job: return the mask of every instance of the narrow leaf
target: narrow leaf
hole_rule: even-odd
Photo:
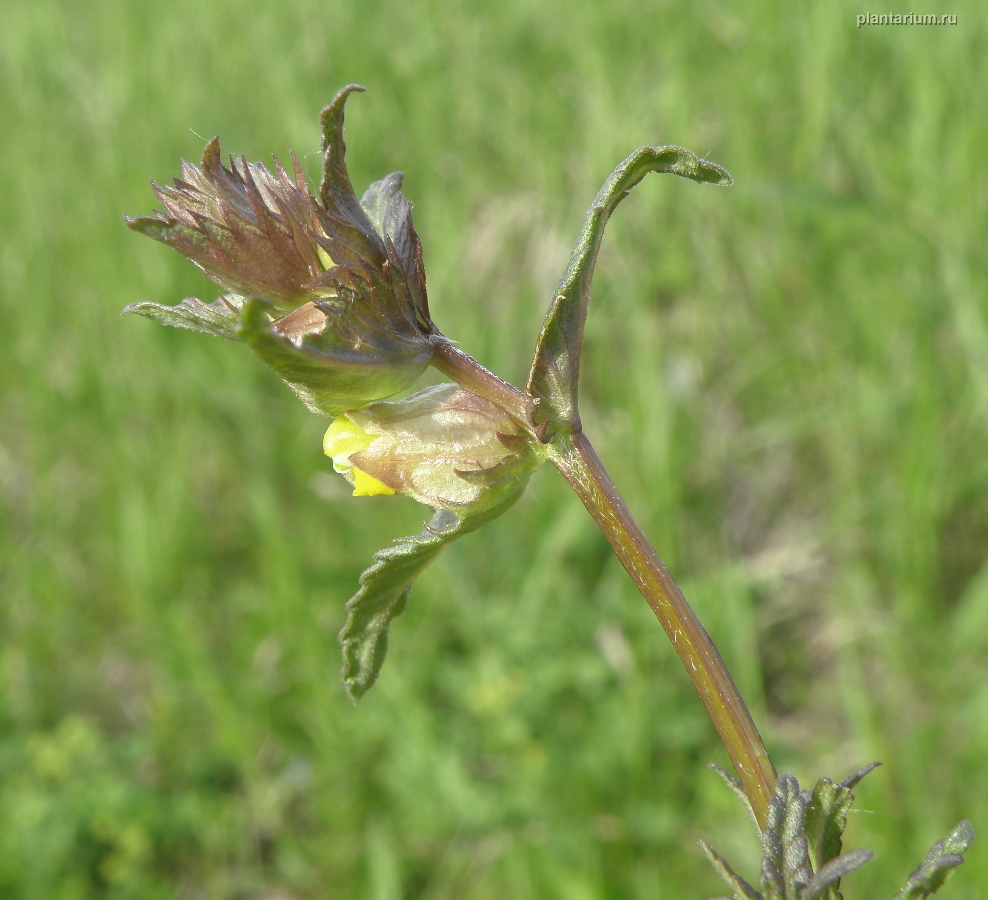
[[[853,802],[854,797],[849,789],[841,785],[834,785],[829,778],[821,778],[814,788],[807,804],[805,829],[808,838],[810,859],[815,869],[822,870],[829,861],[840,856],[842,848],[842,836],[847,822],[847,813]]]
[[[578,402],[578,384],[581,349],[592,277],[605,226],[614,209],[649,172],[671,173],[702,183],[729,185],[732,179],[722,167],[701,159],[691,152],[679,147],[641,147],[617,167],[599,191],[589,210],[565,271],[558,285],[536,345],[535,355],[527,389],[538,401],[536,419],[538,423],[546,422],[548,431],[573,432],[579,427]]]
[[[829,862],[818,871],[808,883],[800,896],[800,900],[814,900],[822,895],[827,888],[833,886],[839,886],[839,882],[844,876],[861,867],[875,856],[871,851],[861,849],[852,851]]]
[[[237,341],[238,312],[220,298],[209,305],[196,298],[187,298],[175,307],[149,302],[140,302],[128,305],[121,314],[136,314],[165,325],[201,332]]]
[[[762,860],[760,875],[760,885],[764,894],[765,900],[788,900],[785,894],[785,887],[783,877],[779,867],[766,855]]]
[[[950,835],[933,845],[926,858],[912,874],[894,900],[921,900],[935,894],[956,868],[964,862],[963,853],[968,849],[974,838],[973,826],[966,820],[958,824]]]
[[[413,581],[439,554],[450,543],[463,533],[465,520],[447,511],[438,511],[420,535],[401,539],[394,546],[375,553],[374,564],[360,577],[360,589],[347,604],[348,617],[339,637],[343,651],[342,681],[352,701],[357,702],[377,679],[386,654],[390,622],[404,610]]]
[[[716,764],[711,763],[708,767],[716,771],[727,785],[738,798],[744,806],[755,827],[757,833],[761,835],[761,830],[748,797],[744,791],[741,782],[722,767]]]
[[[505,512],[523,493],[532,469],[522,472],[507,466],[502,474],[502,481],[488,490],[476,504],[459,515],[446,510],[438,510],[420,535],[401,539],[392,546],[375,554],[373,564],[361,575],[359,591],[346,603],[348,618],[338,637],[342,646],[344,663],[341,676],[350,699],[357,702],[376,681],[387,652],[389,625],[404,610],[413,581],[445,548],[459,537],[480,527]]]
[[[778,778],[775,791],[768,805],[765,829],[762,833],[763,865],[761,886],[767,898],[777,894],[789,900],[797,900],[800,891],[809,881],[812,876],[808,852],[808,841],[804,830],[806,813],[806,802],[800,791],[798,782],[792,775],[784,774]]]
[[[731,888],[734,893],[735,900],[763,900],[762,895],[732,870],[729,864],[709,845],[700,839],[699,845],[716,871]]]
[[[875,769],[883,764],[879,761],[874,761],[861,769],[844,780],[838,787],[842,788],[851,789],[857,785],[862,779]]]
[[[325,211],[343,223],[347,223],[357,230],[348,232],[351,239],[357,242],[358,248],[365,257],[373,260],[373,252],[382,252],[383,246],[367,213],[357,200],[350,180],[345,161],[346,148],[343,136],[345,102],[351,93],[365,91],[364,87],[357,84],[350,84],[340,90],[328,106],[321,110],[323,170],[319,191],[319,199]]]

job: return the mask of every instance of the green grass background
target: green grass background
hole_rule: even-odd
[[[627,499],[725,655],[780,767],[807,781],[885,762],[862,786],[847,838],[878,857],[845,886],[846,897],[891,897],[931,843],[966,816],[982,837],[948,891],[954,899],[988,896],[988,184],[988,29],[976,0],[891,6],[958,14],[957,27],[854,27],[859,0],[647,2],[289,2],[12,0],[3,6],[0,54],[0,896],[16,898],[519,898],[702,898],[725,892],[695,846],[703,835],[754,878],[758,852],[742,811],[705,764],[727,759],[661,630],[560,476],[546,468],[510,514],[451,549],[416,585],[378,686],[354,709],[338,683],[341,610],[375,549],[419,529],[425,510],[402,498],[353,499],[319,451],[324,427],[245,348],[118,315],[127,302],[216,296],[212,285],[175,252],[126,231],[121,216],[153,208],[148,178],[164,183],[217,132],[225,149],[258,160],[296,148],[313,178],[318,174],[318,110],[347,81],[369,87],[348,105],[349,162],[355,187],[402,168],[423,242],[435,321],[464,348],[511,381],[523,381],[541,317],[588,203],[613,166],[640,144],[680,143],[727,166],[737,183],[727,191],[651,176],[619,210],[604,241],[587,330],[582,396],[586,428]]]

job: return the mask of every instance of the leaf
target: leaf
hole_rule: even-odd
[[[559,283],[537,342],[527,390],[538,401],[536,424],[546,423],[547,432],[561,431],[568,434],[579,428],[578,401],[578,384],[581,349],[592,278],[606,223],[616,207],[649,172],[671,173],[702,183],[729,185],[732,179],[722,167],[699,158],[690,151],[675,146],[641,147],[617,167],[599,191],[588,212],[564,273]]]
[[[812,900],[823,895],[824,891],[832,886],[836,887],[844,876],[856,870],[872,859],[874,855],[871,851],[860,849],[831,860],[817,872],[807,884],[800,896],[800,900]]]
[[[122,315],[136,314],[165,325],[201,332],[233,340],[238,340],[237,334],[238,312],[221,298],[208,305],[196,298],[187,298],[175,307],[149,302],[140,302],[129,305],[122,311]]]
[[[869,774],[876,768],[883,764],[879,761],[874,761],[850,776],[840,783],[839,787],[849,789],[855,787],[863,778]]]
[[[766,825],[762,833],[763,863],[761,878],[761,885],[767,899],[776,896],[782,896],[789,900],[797,900],[800,891],[809,881],[812,875],[808,854],[808,842],[804,831],[806,804],[797,781],[792,775],[784,774],[778,778],[775,792],[769,802]]]
[[[370,260],[375,260],[378,254],[383,255],[384,246],[367,213],[357,199],[350,180],[345,161],[346,148],[343,136],[345,102],[351,93],[365,91],[364,87],[357,84],[350,84],[340,90],[328,106],[321,111],[323,170],[319,191],[319,199],[325,213],[335,221],[340,243],[350,243],[361,255]]]
[[[921,900],[935,894],[956,868],[964,862],[963,854],[970,846],[974,838],[973,828],[970,821],[964,820],[958,824],[947,837],[933,845],[927,856],[917,869],[912,873],[902,889],[893,900]]]
[[[760,874],[760,885],[764,893],[765,900],[788,900],[785,893],[785,887],[782,874],[778,866],[767,856],[763,856]]]
[[[372,183],[363,194],[360,204],[377,232],[383,239],[385,235],[384,218],[389,201],[400,193],[404,177],[402,172],[393,172],[384,178]]]
[[[763,900],[762,895],[732,870],[730,866],[713,848],[701,839],[699,845],[716,871],[731,888],[734,893],[735,900]]]
[[[722,767],[712,763],[707,766],[719,774],[722,779],[743,804],[756,830],[760,836],[761,830],[747,794],[745,793],[741,782]]]
[[[403,612],[414,579],[452,542],[499,516],[515,503],[524,491],[532,470],[524,461],[516,466],[505,466],[497,474],[498,479],[474,506],[459,514],[439,509],[420,535],[400,539],[395,545],[375,553],[373,564],[361,575],[359,591],[346,603],[348,617],[339,637],[343,651],[342,681],[352,701],[357,702],[376,681],[387,652],[389,627],[392,620]]]

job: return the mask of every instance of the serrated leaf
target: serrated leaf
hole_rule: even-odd
[[[813,900],[824,895],[824,892],[839,885],[840,880],[849,873],[858,869],[874,857],[872,851],[858,849],[830,861],[817,872],[807,884],[800,896],[800,900]]]
[[[973,826],[965,819],[945,838],[933,845],[927,856],[917,869],[913,872],[902,889],[893,900],[921,900],[935,894],[943,885],[956,868],[964,862],[963,854],[970,846],[974,838]]]
[[[765,828],[762,834],[763,862],[762,877],[762,888],[767,897],[776,894],[790,900],[797,900],[799,892],[812,876],[808,853],[808,843],[804,830],[806,807],[805,800],[800,791],[798,782],[792,775],[784,774],[778,778],[775,792],[769,802]]]
[[[828,778],[821,778],[806,798],[805,832],[809,843],[809,855],[814,870],[819,871],[831,860],[840,856],[842,848],[842,837],[847,821],[847,814],[855,798],[850,789],[882,763],[872,762],[836,785]]]
[[[842,849],[842,835],[846,825],[847,813],[853,802],[853,794],[849,789],[835,784],[829,778],[821,778],[814,788],[807,806],[805,830],[809,841],[809,850],[810,858],[815,869],[820,870],[831,860],[839,857]]]
[[[735,900],[763,900],[762,894],[749,885],[741,876],[737,875],[726,861],[709,845],[700,839],[699,844],[701,848],[713,867],[734,892]]]
[[[221,298],[208,305],[196,298],[187,298],[176,306],[168,306],[151,302],[140,302],[129,305],[122,311],[122,315],[131,314],[139,315],[162,324],[205,333],[232,340],[237,340],[238,313],[234,307]]]
[[[350,699],[357,702],[376,681],[387,652],[389,625],[403,611],[414,579],[449,545],[458,538],[480,527],[505,512],[523,493],[532,470],[505,471],[501,482],[462,514],[439,509],[420,535],[404,538],[374,555],[374,563],[361,575],[359,591],[346,603],[348,617],[339,635],[344,661],[341,677]]]
[[[588,212],[564,273],[559,283],[538,339],[527,390],[538,402],[536,421],[544,424],[549,434],[555,431],[574,432],[579,426],[578,403],[578,385],[581,349],[592,277],[605,226],[617,205],[649,172],[670,173],[699,182],[729,185],[732,179],[722,167],[699,158],[691,152],[680,147],[665,146],[661,147],[643,147],[633,153],[617,167],[599,191]]]

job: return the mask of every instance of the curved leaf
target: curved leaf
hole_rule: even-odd
[[[935,894],[957,867],[964,863],[963,854],[970,846],[974,838],[973,828],[970,821],[964,820],[957,825],[950,835],[933,845],[927,856],[917,869],[913,872],[902,889],[893,900],[921,900]]]
[[[731,185],[730,175],[722,167],[699,158],[688,150],[673,146],[641,147],[617,167],[599,191],[588,212],[564,273],[559,283],[538,339],[527,389],[537,400],[536,421],[550,431],[573,432],[579,428],[578,401],[578,383],[581,349],[591,281],[606,223],[616,207],[649,172],[670,173],[702,183]]]
[[[530,460],[520,459],[514,464],[506,464],[498,469],[495,482],[487,479],[485,492],[474,506],[459,514],[439,509],[420,535],[400,539],[394,545],[375,554],[373,564],[361,575],[359,591],[346,603],[348,617],[339,637],[342,646],[344,663],[341,676],[349,697],[356,703],[376,681],[387,652],[389,626],[392,620],[403,612],[414,579],[452,542],[501,515],[520,498],[534,469]]]

